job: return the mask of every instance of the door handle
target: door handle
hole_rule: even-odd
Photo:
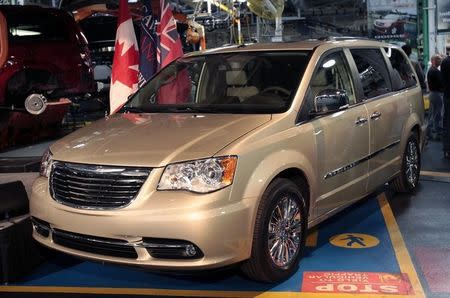
[[[363,117],[358,117],[355,122],[355,125],[359,125],[359,126],[363,125],[368,122],[368,119]]]
[[[377,120],[381,117],[381,113],[379,112],[374,112],[370,117],[371,120]]]

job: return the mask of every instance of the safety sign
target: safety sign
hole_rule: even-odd
[[[369,248],[377,246],[379,244],[379,240],[375,237],[370,235],[357,233],[346,233],[342,234],[336,235],[330,238],[330,242],[332,245],[344,248],[350,248],[354,249]]]
[[[382,273],[376,272],[304,272],[303,277],[302,292],[327,293],[342,293],[365,294],[413,295],[414,292],[408,277],[407,274]]]

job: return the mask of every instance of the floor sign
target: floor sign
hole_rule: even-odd
[[[357,233],[345,233],[343,234],[336,235],[330,238],[330,243],[338,247],[355,249],[364,248],[369,248],[379,245],[379,240],[375,237],[370,235]]]
[[[406,274],[381,273],[369,272],[304,272],[302,288],[302,292],[329,293],[345,293],[372,294],[413,295],[414,291]]]

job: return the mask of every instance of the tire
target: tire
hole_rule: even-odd
[[[284,178],[278,178],[270,183],[263,195],[257,212],[253,237],[251,257],[241,265],[241,269],[249,278],[257,281],[268,282],[277,282],[288,278],[296,271],[305,246],[307,219],[306,201],[307,193],[306,183],[302,182],[298,185],[294,184],[291,180]],[[287,243],[291,243],[292,253],[285,258],[286,254],[277,256],[275,252],[280,252],[280,247],[288,247]],[[287,221],[283,218],[276,222],[277,210],[281,213],[285,210],[288,205],[288,210],[294,210],[285,217],[291,219]],[[271,255],[269,246],[275,251]],[[269,230],[269,223],[272,225]]]
[[[399,175],[391,182],[391,187],[395,192],[404,193],[413,193],[416,189],[419,182],[420,171],[421,167],[421,156],[418,137],[417,133],[413,132],[410,135],[407,141],[405,149],[403,154],[402,161],[401,171]]]

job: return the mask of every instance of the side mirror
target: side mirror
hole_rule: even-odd
[[[42,114],[45,110],[47,106],[47,102],[46,97],[40,94],[30,94],[25,100],[24,105],[27,112],[33,115],[37,115]]]
[[[348,108],[349,104],[349,99],[347,94],[345,90],[337,89],[326,89],[319,92],[314,99],[314,111],[311,111],[310,114],[312,116],[324,115]]]

